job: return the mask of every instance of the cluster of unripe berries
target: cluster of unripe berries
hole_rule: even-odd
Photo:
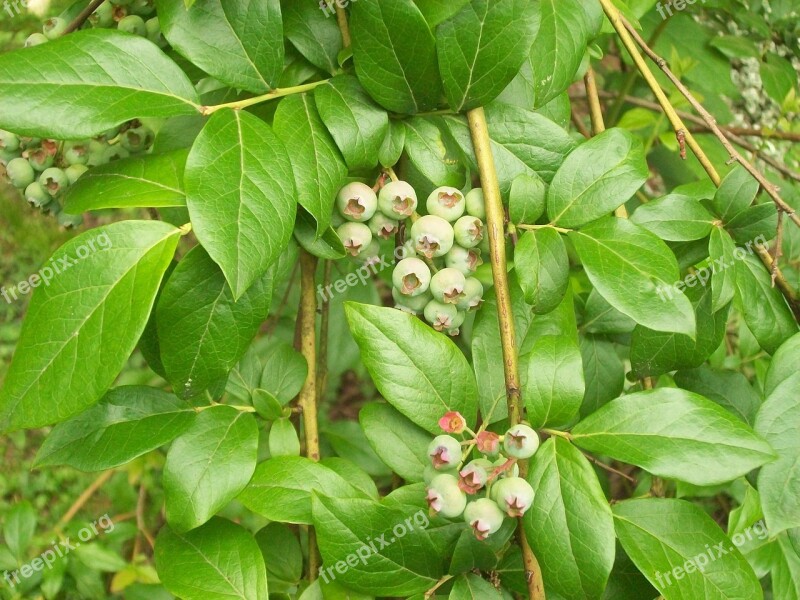
[[[4,165],[8,181],[20,191],[31,205],[55,216],[64,227],[71,227],[80,224],[81,216],[64,213],[59,200],[70,186],[91,167],[101,165],[118,159],[145,152],[153,145],[154,132],[136,119],[93,138],[84,140],[62,141],[18,136],[0,129],[0,164]]]
[[[394,239],[397,245],[395,256],[398,260],[392,275],[392,292],[396,308],[425,318],[436,330],[456,336],[467,312],[480,306],[484,292],[483,285],[473,275],[482,262],[482,250],[487,251],[484,223],[485,209],[483,191],[479,187],[465,194],[453,187],[439,187],[428,196],[425,206],[426,214],[421,216],[417,213],[418,199],[414,188],[405,181],[392,181],[382,187],[377,194],[371,187],[361,183],[351,183],[340,190],[337,199],[338,212],[345,221],[336,231],[350,256],[371,260],[379,253],[378,239]]]
[[[506,517],[519,518],[532,506],[535,494],[531,485],[519,475],[517,460],[531,458],[539,446],[539,437],[533,429],[523,424],[514,425],[502,436],[485,430],[476,434],[469,430],[463,416],[456,412],[448,412],[438,421],[443,430],[452,434],[468,433],[473,439],[462,441],[450,435],[436,436],[427,449],[431,464],[426,469],[427,501],[431,514],[451,518],[463,517],[479,540],[483,540],[499,530]],[[483,456],[463,464],[474,446]]]
[[[156,8],[153,0],[106,0],[90,15],[82,28],[115,28],[121,31],[144,37],[160,46],[166,45],[162,38],[158,19],[155,15]],[[28,37],[25,43],[26,47],[35,46],[64,35],[69,23],[64,17],[54,17],[44,21],[42,33],[35,33]]]

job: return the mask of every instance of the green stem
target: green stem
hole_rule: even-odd
[[[571,229],[559,227],[549,224],[535,225],[537,224],[517,224],[515,227],[520,229],[529,230],[552,229],[560,233],[568,233],[574,230]]]
[[[327,79],[296,86],[284,88],[276,89],[266,94],[232,102],[217,105],[207,106],[202,106],[199,111],[204,115],[210,115],[219,110],[226,108],[237,109],[241,109],[286,96],[301,93],[312,90],[318,86],[328,82]]]

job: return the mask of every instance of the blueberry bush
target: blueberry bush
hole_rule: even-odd
[[[6,304],[28,305],[0,391],[0,426],[11,471],[1,472],[0,598],[334,600],[375,598],[581,600],[800,600],[800,221],[799,12],[795,0],[666,0],[82,0],[45,20],[40,31],[11,34],[0,57],[0,165],[14,195],[71,232],[51,258],[0,291]],[[8,1],[11,29],[30,3]],[[40,486],[25,475],[28,466],[52,478]],[[112,490],[110,503],[93,502],[103,488]]]

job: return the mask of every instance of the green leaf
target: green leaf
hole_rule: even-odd
[[[272,294],[272,274],[268,272],[254,283],[238,301],[234,301],[232,292],[222,272],[202,247],[197,246],[183,258],[170,276],[161,294],[157,308],[157,325],[162,361],[168,377],[177,395],[188,398],[196,396],[221,379],[225,378],[246,351],[268,313]]]
[[[774,390],[786,380],[792,376],[797,372],[797,365],[800,364],[800,334],[796,334],[779,347],[777,351],[774,353],[765,377],[763,394],[767,397],[771,395]]]
[[[537,230],[524,232],[519,239],[514,256],[515,269],[527,303],[531,305],[535,314],[549,313],[562,301],[569,281],[569,261],[565,244],[559,233],[550,227]]]
[[[384,140],[389,132],[389,121],[388,114],[374,103],[361,86],[355,77],[348,75],[333,77],[327,84],[317,87],[314,92],[316,106],[324,123],[340,150],[350,170],[369,169],[375,167],[378,161],[378,155]]]
[[[710,234],[713,226],[714,216],[702,205],[698,199],[677,194],[669,194],[639,206],[631,216],[631,221],[658,235],[661,239],[669,241],[689,241],[702,239]]]
[[[725,177],[712,200],[713,207],[721,219],[726,222],[749,206],[755,198],[759,188],[758,182],[740,165],[736,165]]]
[[[193,408],[173,395],[154,388],[143,386],[123,386],[109,391],[98,404],[66,422],[57,425],[47,437],[38,452],[34,463],[36,467],[59,465],[68,465],[83,471],[101,471],[118,467],[166,444],[185,432],[192,425],[196,413]]]
[[[774,238],[777,227],[778,214],[775,205],[771,202],[750,206],[738,213],[727,222],[726,228],[737,243],[748,247],[754,243],[765,246],[766,240]]]
[[[720,405],[749,425],[754,425],[756,413],[761,405],[760,397],[747,379],[742,373],[730,371],[714,370],[705,367],[701,367],[696,369],[680,371],[674,375],[675,382],[679,387],[700,395]]]
[[[593,336],[581,337],[579,341],[586,389],[580,411],[582,418],[596,411],[602,406],[618,396],[623,391],[625,380],[625,368],[614,347],[610,342],[604,341]]]
[[[5,544],[19,564],[22,564],[27,557],[27,551],[31,544],[36,528],[36,512],[30,502],[24,500],[11,507],[5,515],[3,526],[3,537]]]
[[[709,45],[717,49],[727,57],[736,59],[747,58],[760,58],[761,53],[758,47],[754,41],[746,37],[730,35],[722,35],[724,36],[715,37],[710,40]]]
[[[468,0],[414,0],[419,9],[422,13],[432,29],[434,28],[454,15],[465,5],[470,1]]]
[[[580,422],[572,431],[574,443],[587,450],[638,466],[657,476],[679,480],[698,485],[714,485],[730,481],[774,459],[775,455],[769,445],[746,425],[723,408],[700,396],[684,390],[673,388],[658,389],[626,395],[612,401]]]
[[[330,220],[336,195],[343,184],[347,175],[347,168],[333,140],[325,127],[311,96],[304,94],[283,98],[276,111],[273,125],[275,133],[282,141],[289,157],[296,186],[298,203],[306,209],[314,218],[317,224],[317,238],[330,226]]]
[[[800,555],[796,546],[791,543],[790,538],[781,535],[777,540],[780,551],[773,567],[771,576],[773,593],[775,598],[780,598],[784,600],[798,600],[800,597]]]
[[[546,182],[550,182],[568,154],[576,147],[576,143],[565,130],[547,118],[534,112],[502,103],[495,103],[486,108],[486,115],[488,127],[491,137],[491,145],[501,191],[504,195],[508,193],[515,178],[521,174],[538,175]],[[477,163],[468,125],[464,117],[446,116],[443,120],[452,136],[465,154],[468,164],[473,171],[477,171]]]
[[[762,589],[750,565],[713,520],[699,507],[683,500],[650,498],[624,501],[613,507],[617,535],[629,556],[644,575],[667,598],[703,598],[707,600],[739,600],[744,598],[758,600],[763,598]]]
[[[225,109],[213,114],[196,140],[187,160],[185,179],[188,206],[195,234],[210,256],[221,268],[231,287],[236,301],[275,262],[288,243],[294,226],[296,207],[293,167],[284,146],[266,123],[249,113]]]
[[[286,342],[278,342],[270,347],[264,355],[264,366],[260,381],[260,387],[274,395],[277,400],[283,405],[287,404],[299,393],[307,378],[308,372],[308,365],[305,357]]]
[[[641,142],[626,130],[612,128],[586,141],[567,156],[552,181],[547,198],[547,213],[552,223],[567,227],[580,226],[603,217],[627,201],[648,178],[649,172]]]
[[[342,36],[337,24],[337,20],[321,10],[319,4],[314,2],[299,2],[292,0],[287,0],[282,3],[282,7],[285,35],[292,44],[310,63],[328,73],[333,74],[339,70],[337,58],[342,48]]]
[[[350,498],[365,498],[365,494],[331,469],[304,457],[296,456],[284,456],[270,459],[258,465],[252,478],[238,498],[241,503],[250,510],[270,520],[289,523],[312,524],[311,499],[313,490],[331,497]]]
[[[765,61],[760,64],[760,74],[764,92],[773,100],[780,105],[791,91],[796,89],[797,81],[797,73],[794,67],[790,61],[772,52],[767,52]]]
[[[760,261],[750,254],[743,253],[741,260],[737,260],[735,268],[737,308],[741,312],[748,327],[762,348],[772,354],[787,340],[798,331],[798,324],[780,291],[772,286],[770,274]]]
[[[600,294],[614,307],[638,323],[654,330],[681,333],[691,336],[695,335],[695,318],[690,300],[680,293],[667,296],[663,290],[672,286],[679,277],[678,265],[672,252],[658,237],[625,219],[606,218],[569,235],[590,280]]]
[[[110,386],[127,361],[144,329],[164,272],[169,264],[181,232],[170,225],[155,221],[123,221],[85,232],[63,245],[39,272],[39,282],[30,304],[13,360],[0,393],[0,421],[5,431],[37,427],[65,420],[97,402]]]
[[[405,480],[411,483],[423,481],[423,470],[429,463],[427,448],[433,438],[428,432],[417,426],[389,405],[374,402],[363,406],[359,414],[359,421],[370,444],[382,461]]]
[[[162,529],[156,541],[155,557],[158,574],[165,587],[176,596],[189,600],[229,600],[233,598],[244,600],[268,600],[267,576],[263,558],[258,545],[250,533],[242,527],[222,518],[216,517],[200,528],[187,533],[176,532],[167,525]]]
[[[284,417],[277,420],[273,423],[269,433],[268,445],[271,457],[288,456],[299,456],[301,452],[301,447],[297,432],[294,426],[289,419]]]
[[[630,356],[632,372],[635,377],[657,376],[674,370],[694,368],[703,364],[719,346],[724,338],[729,310],[712,311],[712,286],[698,287],[694,274],[685,280],[693,286],[686,288],[685,295],[693,302],[697,327],[695,339],[683,334],[657,331],[638,325],[634,328],[630,343]],[[698,278],[703,271],[708,276],[708,269],[702,269],[695,274]]]
[[[173,443],[167,455],[163,476],[167,520],[171,527],[179,532],[196,528],[205,523],[245,488],[256,467],[258,443],[258,428],[253,416],[228,406],[221,405],[209,408],[199,413],[191,428]]]
[[[392,309],[348,302],[344,307],[352,334],[360,348],[363,362],[383,397],[413,422],[432,433],[439,433],[438,419],[449,411],[459,411],[469,424],[473,424],[476,418],[478,394],[473,373],[465,357],[453,342],[444,335],[435,331],[411,315]]]
[[[536,491],[532,507],[523,518],[526,536],[539,562],[546,588],[568,598],[600,599],[613,566],[615,553],[614,526],[611,510],[593,468],[579,450],[563,439],[551,438],[545,442],[532,459],[528,480]]]
[[[390,121],[390,128],[385,137],[379,150],[378,155],[380,165],[384,167],[392,167],[399,161],[405,145],[406,128],[402,121]]]
[[[335,230],[330,226],[317,238],[317,225],[315,219],[305,209],[299,207],[294,235],[299,244],[307,251],[315,256],[328,260],[337,260],[345,257],[346,253],[341,240]]]
[[[422,175],[428,184],[427,188],[432,191],[435,187],[446,186],[460,188],[464,187],[465,179],[464,168],[449,147],[439,128],[429,119],[416,117],[402,121],[405,127],[404,144],[404,149],[409,159],[418,172]]]
[[[545,208],[547,184],[536,174],[521,174],[513,180],[509,194],[509,218],[513,224],[535,224],[544,213]]]
[[[345,458],[338,456],[332,456],[321,459],[320,463],[337,473],[350,483],[351,486],[362,492],[366,496],[378,500],[380,496],[377,486],[371,475],[354,462]],[[359,426],[352,421],[338,421],[341,423],[354,423],[357,428]],[[326,437],[330,436],[330,430],[325,430]],[[389,470],[383,464],[384,474]],[[376,461],[380,462],[376,457]]]
[[[627,316],[620,312],[610,304],[593,288],[588,297],[584,306],[584,319],[581,328],[590,333],[608,334],[625,333],[631,333],[636,326],[635,322]]]
[[[227,85],[255,93],[265,93],[275,87],[284,65],[283,28],[279,0],[197,0],[193,7],[187,10],[181,0],[157,0],[158,17],[163,35],[174,49],[204,71]]]
[[[736,281],[734,265],[734,252],[736,248],[734,241],[726,231],[719,227],[714,227],[711,232],[709,242],[709,257],[711,261],[712,273],[711,281],[712,295],[712,311],[717,312],[729,303],[734,298],[736,289]]]
[[[522,375],[522,395],[526,404],[528,421],[535,428],[568,426],[577,415],[581,406],[585,391],[582,360],[578,345],[567,337],[547,335],[537,338],[530,352],[520,358]]]
[[[79,214],[86,211],[113,208],[150,207],[172,207],[185,206],[186,202],[183,187],[183,173],[188,151],[182,149],[164,153],[131,157],[92,168],[74,184],[68,188],[64,200],[64,210],[72,214]]]
[[[255,538],[260,548],[267,567],[268,577],[274,590],[273,580],[276,579],[294,585],[298,584],[302,578],[303,556],[301,546],[296,533],[287,526],[280,523],[271,523],[256,533]]]
[[[435,39],[424,17],[412,0],[363,0],[351,5],[351,20],[352,44],[356,73],[361,83],[370,95],[383,107],[394,112],[411,114],[432,109],[438,105],[442,92],[437,64]]]
[[[452,589],[447,600],[501,600],[503,597],[499,591],[488,581],[472,573],[467,573],[456,579]]]
[[[325,441],[329,443],[337,455],[348,460],[368,474],[375,477],[383,477],[391,475],[391,470],[382,461],[373,449],[359,423],[349,420],[338,420],[327,423],[321,427],[321,432]]]
[[[800,406],[797,402],[797,392],[800,387],[800,374],[796,373],[776,387],[766,399],[757,416],[755,430],[766,439],[778,454],[778,460],[762,467],[758,477],[758,490],[761,496],[766,523],[771,537],[787,529],[800,527],[800,439],[797,434],[800,423]]]
[[[442,561],[437,559],[438,551],[426,529],[429,522],[424,510],[420,509],[412,516],[406,508],[384,505],[372,500],[326,497],[324,491],[313,494],[313,514],[318,544],[323,560],[323,569],[350,588],[379,596],[408,596],[428,590],[442,575]],[[352,555],[343,573],[332,568],[341,560],[345,560]],[[367,544],[374,540],[376,552]]]
[[[436,39],[439,67],[446,96],[452,109],[457,112],[463,112],[489,103],[511,82],[530,53],[530,48],[539,26],[539,14],[536,5],[524,0],[471,0],[455,16],[443,23],[437,28]]]
[[[537,107],[542,106],[566,89],[573,81],[586,51],[589,42],[599,31],[604,17],[599,3],[585,2],[581,0],[541,0],[540,5],[541,18],[540,26],[532,47],[530,58]]]
[[[21,135],[67,139],[91,137],[131,119],[148,117],[159,118],[197,113],[199,100],[194,88],[182,70],[155,45],[146,39],[112,30],[97,29],[77,32],[53,41],[0,56],[0,105],[4,106],[0,118],[0,128],[9,129]]]

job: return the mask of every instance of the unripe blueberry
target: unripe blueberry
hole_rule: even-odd
[[[73,215],[62,211],[58,213],[57,219],[59,224],[66,229],[71,229],[75,227],[79,226],[83,223],[83,219],[82,215]]]
[[[372,239],[372,234],[369,228],[363,223],[348,222],[338,227],[337,232],[348,254],[353,257],[357,256],[369,246]]]
[[[486,498],[482,498],[468,503],[464,511],[464,519],[471,527],[475,535],[478,540],[484,540],[489,536],[499,530],[503,523],[504,517],[496,502]]]
[[[24,43],[24,47],[32,47],[40,45],[49,41],[49,39],[44,34],[36,32],[27,37]]]
[[[112,146],[108,146],[103,154],[103,159],[104,163],[108,163],[127,158],[130,156],[130,152],[120,144],[117,144]]]
[[[147,37],[150,41],[159,46],[165,45],[160,26],[160,23],[158,17],[153,17],[149,19],[145,23],[147,30]]]
[[[0,165],[6,166],[12,160],[19,157],[19,153],[15,151],[7,151],[1,148],[0,149]]]
[[[64,171],[67,176],[69,180],[70,184],[74,184],[88,169],[85,165],[79,164],[74,164],[67,167]]]
[[[506,454],[511,457],[522,459],[530,458],[535,453],[539,446],[539,438],[537,433],[529,426],[522,424],[518,424],[509,429],[505,434],[503,443]]]
[[[465,418],[457,411],[448,411],[438,420],[438,424],[441,429],[447,433],[454,433],[459,434],[464,432],[467,428],[467,423]]]
[[[381,263],[380,251],[381,251],[379,242],[373,238],[367,247],[360,252],[358,256],[353,258],[356,263],[367,266],[376,265],[380,265]]]
[[[500,445],[500,436],[494,432],[488,431],[482,431],[476,435],[476,446],[478,451],[488,456],[498,456]]]
[[[11,132],[3,130],[0,130],[0,149],[3,149],[7,151],[13,152],[17,151],[20,147],[20,140],[18,136]]]
[[[122,126],[118,126],[109,129],[93,137],[93,139],[99,142],[107,142],[111,140],[117,136],[122,130]],[[138,121],[136,121],[138,127]]]
[[[395,308],[414,315],[418,315],[422,313],[425,307],[432,299],[431,293],[427,292],[417,296],[411,296],[403,295],[397,288],[393,287],[392,292],[393,299],[395,300]]]
[[[458,466],[461,459],[461,445],[459,441],[451,436],[447,435],[441,435],[434,438],[428,447],[427,453],[430,458],[433,465],[437,470],[447,470]]]
[[[118,30],[143,37],[146,36],[147,32],[146,26],[144,20],[140,16],[131,14],[121,19],[118,24]]]
[[[65,19],[58,17],[54,17],[45,21],[43,27],[43,33],[47,38],[51,40],[61,36],[65,31],[69,23]]]
[[[533,502],[535,494],[533,488],[526,480],[519,477],[507,477],[498,481],[492,486],[491,495],[502,511],[512,518],[523,516],[526,511],[530,508]]]
[[[484,291],[482,283],[477,279],[473,277],[467,277],[465,282],[463,295],[458,302],[457,309],[466,311],[474,309],[480,306],[483,297]]]
[[[51,202],[52,198],[44,187],[38,182],[34,182],[26,187],[24,194],[26,200],[33,206],[37,208],[42,208]]]
[[[438,216],[450,222],[454,222],[463,215],[466,207],[464,195],[457,189],[452,187],[444,186],[436,189],[429,196],[426,203],[426,209],[429,214]]]
[[[485,203],[484,194],[482,188],[474,188],[467,193],[465,197],[466,209],[467,214],[478,218],[482,220],[486,218]]]
[[[45,170],[40,176],[38,181],[53,198],[65,190],[70,184],[69,179],[64,171],[59,168],[52,167]]]
[[[155,8],[153,0],[134,0],[131,3],[131,10],[136,14],[144,16],[148,16],[154,12]]]
[[[370,187],[363,183],[357,182],[351,182],[345,186],[337,193],[336,204],[339,211],[342,216],[349,221],[360,222],[366,222],[374,215],[377,209],[377,198],[375,193]]]
[[[449,328],[445,329],[445,331],[449,336],[454,337],[460,335],[460,328],[464,321],[466,317],[466,311],[457,311],[457,316],[453,319]]]
[[[414,241],[416,252],[428,258],[444,256],[453,247],[454,233],[452,226],[444,219],[438,216],[432,215],[427,215],[419,218],[412,226],[410,238]]]
[[[387,184],[380,190],[378,200],[379,209],[383,214],[392,219],[402,220],[411,216],[416,209],[418,201],[416,193],[409,183],[402,181],[395,181]]]
[[[46,148],[42,147],[27,151],[27,157],[32,167],[38,171],[43,171],[53,166],[54,160],[54,156]]]
[[[470,275],[475,272],[478,267],[483,263],[481,256],[480,250],[473,248],[465,248],[455,244],[445,256],[445,265],[449,268],[453,268],[459,271],[466,276]]]
[[[473,495],[486,485],[489,476],[489,472],[480,459],[472,461],[463,467],[459,472],[459,478],[458,485],[461,490],[468,494]]]
[[[448,474],[440,474],[432,479],[427,488],[427,494],[426,498],[430,511],[431,515],[439,514],[447,518],[455,518],[461,515],[464,511],[467,501],[465,493],[458,487],[458,479],[452,475]]]
[[[430,289],[434,299],[447,304],[457,304],[464,295],[464,290],[466,279],[464,275],[459,271],[453,268],[446,268],[440,270],[432,276],[430,284]]]
[[[90,15],[88,19],[91,25],[96,28],[105,28],[110,27],[113,23],[113,7],[111,3],[107,1],[105,1]]]
[[[388,217],[381,212],[376,212],[369,221],[368,225],[374,236],[383,239],[388,239],[394,236],[398,229],[399,224],[397,220],[392,219]]]
[[[396,259],[401,260],[407,258],[418,257],[417,253],[415,249],[415,244],[412,239],[408,239],[400,248],[396,249],[395,254]]]
[[[23,189],[35,181],[35,173],[28,160],[21,158],[15,158],[10,161],[6,167],[8,177],[11,184],[16,188]]]
[[[480,219],[468,215],[460,218],[456,221],[453,227],[454,228],[455,240],[457,244],[465,248],[472,248],[478,246],[484,236],[484,225]]]
[[[458,310],[453,304],[445,304],[434,299],[429,302],[424,309],[424,316],[427,322],[437,331],[446,331],[452,328],[458,317]]]
[[[77,164],[86,165],[89,159],[90,145],[90,141],[69,141],[64,144],[62,155],[68,165],[73,165]]]
[[[127,150],[134,153],[138,153],[146,151],[153,145],[155,138],[154,132],[148,127],[144,126],[129,129],[122,133],[120,142],[122,146]]]
[[[394,286],[401,294],[412,297],[421,295],[428,290],[432,280],[430,269],[425,262],[418,258],[406,258],[397,263],[393,271],[392,280]]]

